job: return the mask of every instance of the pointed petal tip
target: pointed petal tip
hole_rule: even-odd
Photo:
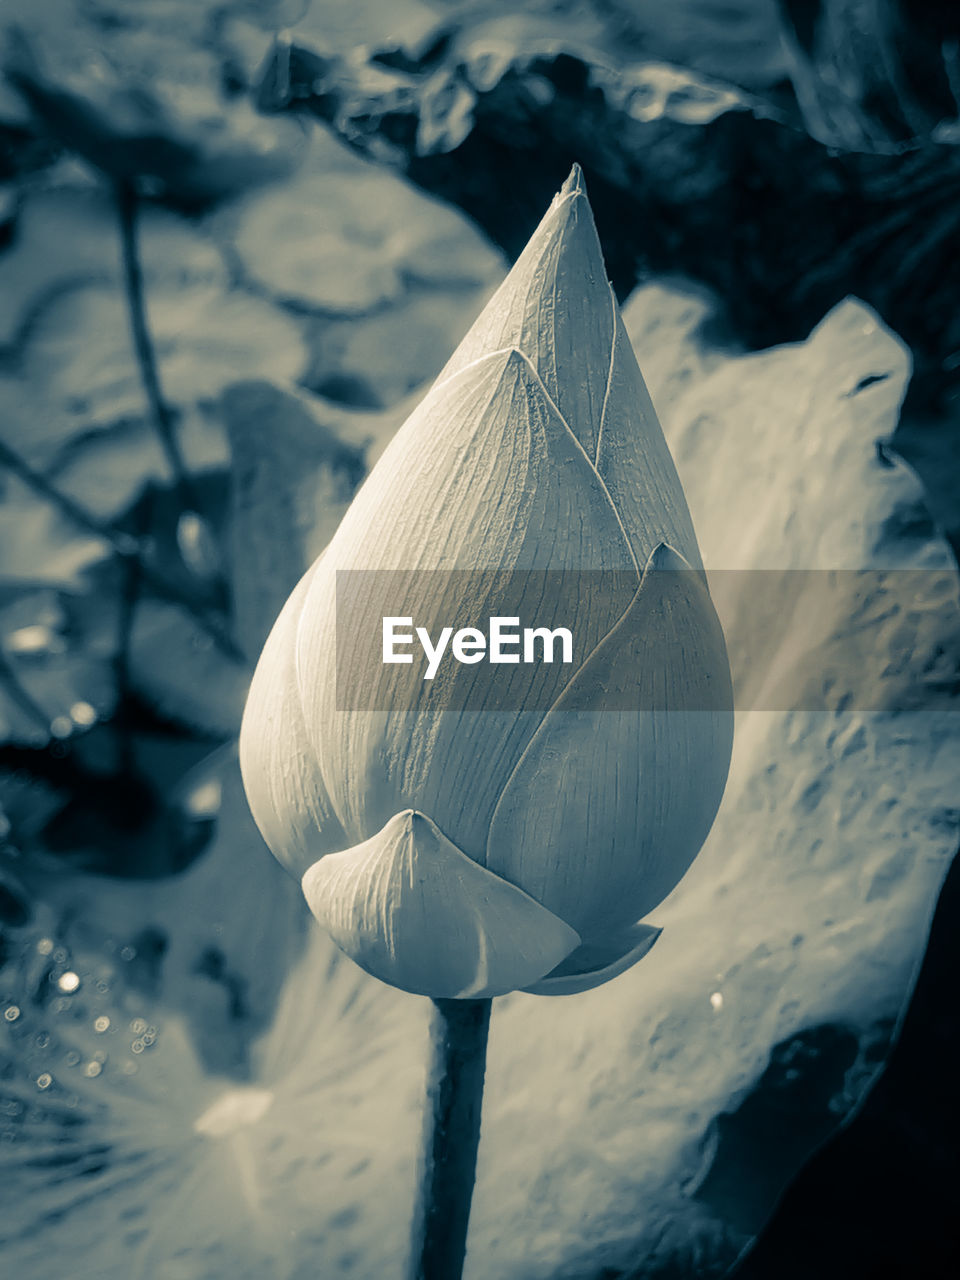
[[[556,228],[558,222],[566,234],[577,228],[593,230],[596,238],[593,216],[581,168],[578,164],[574,164],[568,176],[553,198],[541,227],[548,223]],[[597,252],[601,250],[597,239]]]
[[[643,569],[641,576],[641,582],[650,571],[667,570],[673,571],[688,570],[695,573],[709,594],[709,585],[705,571],[701,564],[692,565],[683,554],[666,542],[661,542],[652,551]]]
[[[561,242],[565,252],[582,255],[582,260],[592,289],[598,286],[602,293],[592,297],[592,305],[608,306],[607,292],[608,278],[594,216],[579,165],[574,165],[570,174],[554,198],[542,223],[530,242],[530,246],[540,243],[541,252],[547,250],[551,240]],[[547,235],[541,239],[541,235],[545,230]]]
[[[301,883],[310,911],[344,952],[371,975],[411,993],[440,998],[478,998],[505,994],[552,970],[582,942],[578,933],[518,888],[481,867],[449,841],[429,815],[409,808],[393,816],[377,835],[355,847],[322,857],[303,874]]]
[[[502,354],[505,368],[524,366],[530,366],[531,363],[528,357],[518,346],[514,345],[503,349]]]
[[[573,194],[581,194],[586,195],[586,191],[583,172],[579,164],[575,162],[572,167],[570,172],[561,189],[559,195],[562,197]]]
[[[693,568],[680,552],[665,542],[660,542],[651,553],[645,567],[644,572],[651,570],[679,570]]]
[[[480,359],[477,364],[488,363],[493,371],[502,379],[510,373],[520,373],[534,382],[539,382],[539,376],[530,358],[517,345],[510,345],[499,349]]]
[[[592,230],[596,239],[596,234],[593,214],[580,167],[575,165],[570,174],[554,198],[548,211],[564,228],[571,229],[578,227]],[[597,238],[597,251],[601,250]]]
[[[479,365],[489,365],[493,367],[501,366],[504,371],[512,365],[521,364],[528,364],[529,360],[517,345],[507,345],[493,350],[473,361],[471,367],[475,367]]]

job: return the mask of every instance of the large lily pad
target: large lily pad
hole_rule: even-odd
[[[144,182],[153,191],[185,207],[202,208],[252,187],[288,175],[298,160],[299,130],[279,129],[258,117],[248,103],[234,103],[232,111],[224,111],[214,50],[210,48],[211,5],[178,2],[140,5],[135,14],[113,5],[76,5],[67,0],[42,0],[35,4],[12,0],[4,12],[6,27],[0,58],[5,75],[0,97],[0,118],[27,122],[46,136],[53,146],[67,149],[115,181]]]
[[[723,1268],[771,1209],[768,1202],[814,1142],[858,1103],[882,1059],[922,950],[934,898],[952,848],[960,731],[946,694],[929,688],[923,710],[893,711],[917,665],[890,663],[900,619],[877,607],[862,618],[863,662],[874,662],[870,708],[832,688],[818,710],[765,710],[759,695],[741,716],[729,788],[715,827],[694,868],[654,916],[665,932],[648,959],[600,989],[568,998],[504,997],[494,1011],[479,1171],[466,1274],[471,1280],[597,1278],[607,1269],[660,1268],[694,1253],[705,1275]],[[195,1007],[197,977],[178,960],[167,989],[124,1005],[108,1061],[93,1069],[94,1025],[114,997],[85,998],[55,1047],[36,1048],[42,1012],[4,1024],[13,1041],[5,1209],[6,1250],[17,1273],[50,1280],[82,1257],[90,1274],[208,1276],[388,1275],[407,1247],[428,1005],[366,979],[315,932],[240,1085],[210,1080],[177,1007]],[[878,460],[874,440],[892,432],[910,367],[904,346],[858,301],[842,303],[804,343],[743,357],[706,350],[697,336],[703,301],[653,286],[635,296],[628,318],[690,500],[705,561],[716,584],[729,569],[910,570],[918,579],[908,644],[922,668],[954,633],[956,579],[945,546],[919,517],[915,478]],[[219,974],[271,972],[303,920],[258,841],[225,827],[225,842],[150,909],[165,920],[171,955],[191,956],[206,925],[223,932]],[[851,621],[832,596],[801,596],[774,572],[774,613],[820,617],[806,634],[795,624],[758,637],[732,593],[717,592],[741,689],[751,690],[750,673],[808,652],[832,662]],[[774,1081],[788,1099],[764,1148],[752,1153],[729,1118]],[[23,928],[19,966],[3,992],[23,1010],[37,934]],[[34,1144],[17,1145],[27,1115],[58,1145],[58,1166],[37,1165]],[[98,954],[95,930],[68,957],[93,996]],[[743,1170],[764,1159],[763,1195],[745,1204]],[[133,1049],[135,1018],[160,1031],[148,1051]],[[803,1105],[789,1106],[791,1080],[807,1081]],[[120,895],[141,930],[149,911]],[[103,916],[107,895],[97,894],[85,910]]]
[[[934,898],[956,840],[952,787],[960,757],[960,733],[947,692],[914,712],[879,711],[913,675],[891,661],[904,619],[877,610],[865,624],[871,634],[862,659],[872,665],[869,707],[837,688],[815,710],[766,710],[762,698],[741,714],[727,794],[711,836],[693,869],[655,916],[664,931],[655,957],[595,994],[572,998],[562,1012],[517,998],[501,1013],[502,1036],[494,1044],[483,1166],[474,1227],[475,1275],[574,1276],[608,1265],[662,1265],[700,1234],[715,1265],[729,1262],[806,1152],[862,1097],[905,998],[922,949]],[[873,441],[892,431],[910,367],[906,351],[866,307],[849,300],[832,312],[804,345],[709,362],[686,383],[652,387],[688,495],[708,570],[915,568],[923,591],[907,640],[920,664],[957,630],[952,559],[929,525],[912,539],[890,537],[899,511],[918,503],[915,479],[878,461]],[[737,1184],[743,1157],[717,1120],[748,1097],[784,1046],[815,1046],[805,1072],[816,1075],[817,1039],[825,1027],[846,1045],[816,1116],[786,1113],[767,1144],[790,1158],[766,1168],[765,1202],[742,1206]],[[811,651],[829,656],[831,639],[850,634],[850,616],[830,615],[820,575],[809,575],[804,597],[790,575],[772,574],[773,607],[793,613],[771,653],[754,631],[756,610],[717,590],[741,698],[750,683]],[[678,329],[662,322],[665,299],[657,288],[636,297],[630,313],[641,363]],[[493,1174],[518,1195],[509,1206],[497,1195]],[[567,1228],[570,1197],[589,1207]],[[819,608],[818,626],[800,632],[801,623]]]
[[[281,188],[248,199],[235,234],[234,247],[249,278],[276,297],[308,309],[347,314],[368,311],[400,296],[409,282],[455,285],[488,284],[498,278],[503,264],[478,231],[460,214],[437,201],[426,199],[393,173],[369,165],[343,174],[333,183],[328,172],[306,172]]]
[[[0,299],[0,347],[12,343],[45,301],[75,286],[93,282],[119,285],[121,278],[119,220],[116,205],[106,190],[93,187],[63,186],[32,192],[18,207],[12,244],[3,255],[4,289]],[[227,267],[216,247],[184,219],[157,205],[145,205],[140,216],[140,250],[146,290],[207,286],[214,289],[227,283]]]
[[[303,364],[303,349],[296,323],[266,302],[235,290],[219,292],[202,286],[157,292],[150,300],[149,313],[168,398],[177,406],[215,400],[225,385],[239,376],[263,372],[295,379]],[[88,429],[143,415],[144,395],[129,337],[127,320],[120,292],[91,285],[71,292],[47,308],[39,319],[25,357],[25,375],[45,387],[52,404],[65,409],[80,400]]]
[[[75,524],[15,476],[4,473],[0,485],[0,578],[9,583],[42,583],[65,586],[77,586],[83,570],[105,558],[111,550],[106,539],[84,531],[79,535]]]

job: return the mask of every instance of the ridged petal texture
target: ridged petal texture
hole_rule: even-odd
[[[501,797],[490,830],[486,863],[491,870],[523,888],[591,942],[644,916],[678,883],[702,845],[716,814],[726,779],[733,734],[732,692],[723,636],[703,580],[673,549],[662,546],[652,555],[632,606],[569,684],[532,739]]]
[[[546,389],[591,459],[595,459],[607,390],[614,334],[615,302],[609,286],[590,207],[583,190],[580,172],[577,167],[555,199],[506,279],[467,334],[441,374],[440,382],[484,354],[502,347],[517,347],[530,358]]]
[[[570,675],[562,664],[520,664],[509,669],[511,710],[436,714],[434,694],[440,682],[424,683],[414,702],[401,712],[337,711],[336,569],[410,570],[410,614],[430,615],[464,616],[463,578],[448,578],[449,601],[437,602],[438,580],[422,569],[619,570],[621,592],[580,592],[573,601],[573,616],[562,620],[590,650],[615,625],[639,581],[632,552],[607,493],[581,447],[556,412],[527,358],[511,349],[483,357],[431,392],[398,434],[355,499],[325,555],[304,602],[297,637],[297,670],[306,723],[319,755],[327,788],[351,841],[367,839],[403,808],[423,808],[468,856],[482,863],[490,819],[503,785],[540,720]],[[349,597],[340,601],[340,636],[380,634],[383,596],[365,596],[352,579]],[[479,598],[466,603],[473,621],[498,613],[497,601],[483,597],[482,579],[473,577]],[[455,668],[461,691],[490,676],[486,665]],[[530,601],[514,598],[510,612],[537,616],[539,579],[530,578]],[[373,700],[392,669],[375,667],[360,674]]]
[[[301,609],[316,569],[316,563],[294,589],[272,628],[254,674],[243,717],[239,743],[240,765],[249,806],[266,844],[281,863],[298,878],[321,855],[344,847],[348,840],[334,812],[319,769],[316,753],[307,733],[294,669],[295,637]]]
[[[630,538],[639,564],[643,565],[660,542],[676,547],[692,567],[703,567],[685,496],[620,313],[617,307],[610,377],[598,448],[596,464]]]
[[[579,167],[575,167],[513,268],[442,371],[439,383],[488,351],[513,345],[527,355],[560,413],[593,462],[615,502],[641,567],[661,540],[677,548],[695,568],[702,564],[684,494],[607,276],[594,221]]]
[[[375,836],[356,847],[320,859],[303,876],[303,890],[311,911],[340,947],[368,973],[405,990],[438,998],[479,998],[499,995],[544,976],[581,943],[576,932],[518,889],[481,868],[452,844],[427,815],[409,811],[395,815]]]

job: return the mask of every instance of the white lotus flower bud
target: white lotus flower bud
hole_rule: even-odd
[[[361,488],[328,548],[291,595],[266,643],[252,685],[241,734],[241,766],[252,812],[273,854],[301,879],[309,907],[342,949],[366,970],[396,987],[434,997],[488,997],[519,988],[545,994],[585,990],[623,971],[648,951],[660,931],[640,922],[678,883],[702,845],[719,806],[732,750],[732,698],[728,663],[682,490],[605,273],[591,212],[576,168],[510,274]],[[515,711],[445,709],[427,681],[412,702],[390,709],[338,708],[335,689],[352,654],[337,651],[338,570],[405,570],[426,611],[437,580],[427,570],[610,571],[629,584],[627,594],[585,591],[576,600],[576,628],[588,655],[579,666],[507,666]],[[340,610],[363,620],[365,602],[339,601]],[[378,682],[381,673],[358,670],[357,680]],[[471,680],[478,667],[463,666],[455,679]],[[539,617],[538,625],[557,626],[570,620]]]

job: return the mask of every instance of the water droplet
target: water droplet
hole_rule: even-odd
[[[184,812],[190,817],[196,819],[206,819],[215,818],[220,810],[222,798],[222,785],[219,779],[211,779],[196,787],[187,794],[183,806]]]
[[[70,717],[66,715],[58,715],[50,722],[50,731],[53,737],[60,739],[66,739],[72,734],[74,727],[74,723]]]
[[[5,1009],[4,1017],[7,1022],[15,1022],[20,1016],[21,1011],[18,1006],[12,1004]]]
[[[39,1090],[46,1090],[51,1086],[53,1082],[52,1076],[46,1072],[42,1072],[37,1078],[36,1083]]]
[[[88,702],[80,700],[74,703],[70,709],[70,716],[74,723],[79,727],[90,727],[96,722],[97,716],[95,708]]]
[[[714,1011],[719,1011],[723,1006],[723,996],[721,992],[717,991],[709,996],[710,1004]]]
[[[94,1022],[94,1029],[97,1034],[102,1034],[108,1030],[110,1026],[110,1018],[104,1014],[96,1018]]]
[[[44,937],[38,940],[36,947],[38,954],[45,956],[50,955],[54,949],[54,943],[52,939]]]
[[[66,994],[71,994],[77,991],[80,986],[80,977],[75,971],[66,971],[57,978],[58,989]]]
[[[95,1078],[101,1074],[103,1068],[101,1063],[95,1060],[89,1062],[85,1065],[83,1074],[89,1078]]]
[[[216,542],[208,523],[196,511],[188,510],[182,513],[178,522],[176,533],[178,547],[184,562],[194,575],[202,579],[209,579],[217,574],[219,567],[219,554]]]
[[[10,652],[20,654],[35,654],[53,650],[57,648],[57,639],[50,627],[40,624],[35,624],[22,627],[8,634],[5,639],[5,648]]]

